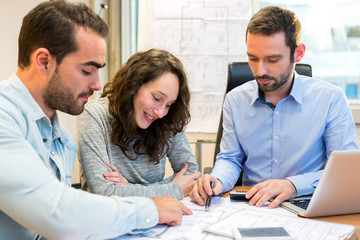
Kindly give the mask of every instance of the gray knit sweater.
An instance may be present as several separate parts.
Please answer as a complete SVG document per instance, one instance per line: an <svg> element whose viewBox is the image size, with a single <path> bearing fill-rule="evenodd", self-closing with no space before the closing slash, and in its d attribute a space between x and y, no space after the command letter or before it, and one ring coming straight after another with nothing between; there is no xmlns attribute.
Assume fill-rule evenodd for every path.
<svg viewBox="0 0 360 240"><path fill-rule="evenodd" d="M78 132L79 156L82 167L82 172L86 180L91 192L98 194L109 196L113 195L122 196L134 196L157 197L168 195L180 200L184 197L180 186L176 183L171 181L174 176L164 179L166 157L168 158L175 173L179 172L185 163L187 162L189 166L186 174L194 173L198 171L198 167L194 156L192 152L185 134L183 132L178 134L172 138L169 144L169 150L165 157L161 159L159 164L150 163L147 155L139 155L136 160L131 160L126 157L118 146L114 145L111 140L111 136L110 115L108 109L108 98L101 98L96 100L88 102L85 107L85 111L78 117ZM131 185L117 186L111 182L104 179L103 174L112 170L104 164L108 161L119 169L118 170L128 181Z"/></svg>

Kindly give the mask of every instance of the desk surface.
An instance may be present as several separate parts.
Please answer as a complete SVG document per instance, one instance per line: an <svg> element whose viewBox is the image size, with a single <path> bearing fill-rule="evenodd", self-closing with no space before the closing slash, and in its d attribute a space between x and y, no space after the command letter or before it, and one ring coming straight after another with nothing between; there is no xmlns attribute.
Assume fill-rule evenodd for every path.
<svg viewBox="0 0 360 240"><path fill-rule="evenodd" d="M360 226L360 213L358 214L353 214L334 216L323 217L311 218L312 219L336 223L347 224L356 226ZM250 189L252 187L246 186L237 186L233 189L235 190L242 191L246 191ZM229 195L229 193L225 193L224 192L223 197L228 197Z"/></svg>

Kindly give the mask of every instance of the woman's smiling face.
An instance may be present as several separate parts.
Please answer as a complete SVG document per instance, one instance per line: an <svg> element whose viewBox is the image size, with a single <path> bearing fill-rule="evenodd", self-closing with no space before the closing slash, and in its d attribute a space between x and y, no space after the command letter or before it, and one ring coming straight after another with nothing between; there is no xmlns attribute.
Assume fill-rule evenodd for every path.
<svg viewBox="0 0 360 240"><path fill-rule="evenodd" d="M157 119L166 116L169 110L171 105L175 102L178 96L179 90L179 81L178 77L174 74L169 72L164 72L161 76L154 80L142 85L139 89L134 98L135 120L139 128L146 129Z"/></svg>

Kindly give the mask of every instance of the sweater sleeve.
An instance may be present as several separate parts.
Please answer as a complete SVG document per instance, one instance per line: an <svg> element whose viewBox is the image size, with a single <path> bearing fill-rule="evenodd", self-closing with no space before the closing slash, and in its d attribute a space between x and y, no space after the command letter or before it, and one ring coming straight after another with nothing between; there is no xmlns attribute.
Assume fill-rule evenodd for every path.
<svg viewBox="0 0 360 240"><path fill-rule="evenodd" d="M170 142L170 147L167 156L170 162L172 168L174 172L174 174L167 178L155 184L160 184L167 185L169 184L173 186L169 190L170 196L179 196L178 200L179 199L183 199L183 193L179 185L175 182L171 182L175 175L181 170L185 163L188 163L188 169L185 175L196 173L198 170L198 166L194 154L193 154L186 136L184 132L182 132L177 134L172 138Z"/></svg>
<svg viewBox="0 0 360 240"><path fill-rule="evenodd" d="M167 155L171 164L172 169L173 169L175 174L181 170L185 163L188 163L188 169L186 173L186 175L195 173L199 171L196 161L194 154L193 154L186 136L184 132L182 132L177 134L172 138L169 151Z"/></svg>

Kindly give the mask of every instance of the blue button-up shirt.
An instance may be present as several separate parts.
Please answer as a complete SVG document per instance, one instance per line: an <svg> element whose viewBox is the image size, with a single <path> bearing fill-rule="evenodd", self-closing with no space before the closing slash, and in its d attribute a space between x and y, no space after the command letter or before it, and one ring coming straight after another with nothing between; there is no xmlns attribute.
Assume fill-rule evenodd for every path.
<svg viewBox="0 0 360 240"><path fill-rule="evenodd" d="M251 81L236 88L227 94L223 107L223 135L219 152L212 174L222 182L224 192L233 188L241 172L244 170L243 185L252 185L270 179L289 179L296 187L298 196L312 194L322 173L327 160L333 150L359 149L356 143L356 129L349 105L343 91L339 88L326 82L295 74L293 85L289 96L282 99L274 106L259 93L258 85L255 80Z"/></svg>
<svg viewBox="0 0 360 240"><path fill-rule="evenodd" d="M152 200L148 198L130 198L106 197L92 194L69 187L71 183L71 174L77 151L75 142L69 133L60 127L56 113L51 120L47 118L26 87L17 76L13 75L7 80L0 82L0 221L0 239L34 239L37 233L45 237L55 239L100 239L111 238L130 232L136 233L141 232L157 224L158 220L157 208Z"/></svg>

